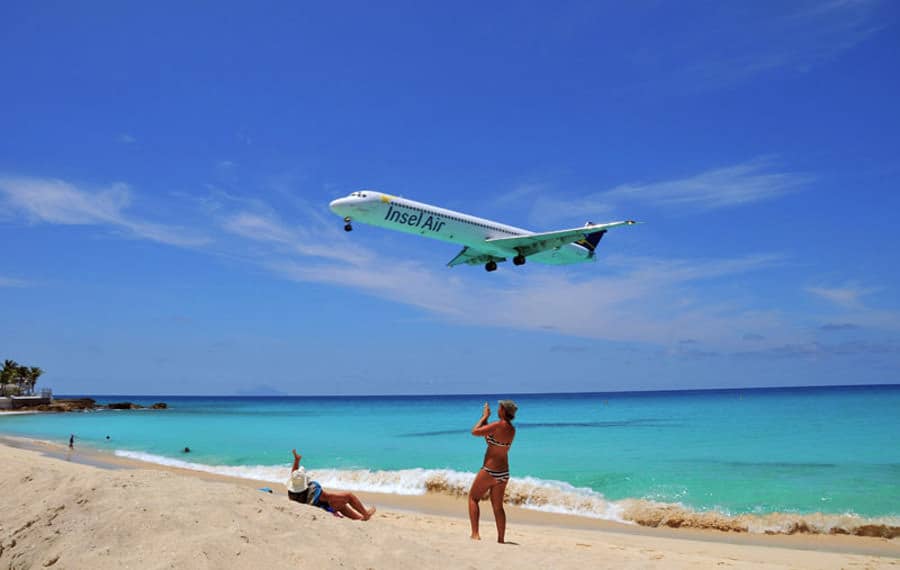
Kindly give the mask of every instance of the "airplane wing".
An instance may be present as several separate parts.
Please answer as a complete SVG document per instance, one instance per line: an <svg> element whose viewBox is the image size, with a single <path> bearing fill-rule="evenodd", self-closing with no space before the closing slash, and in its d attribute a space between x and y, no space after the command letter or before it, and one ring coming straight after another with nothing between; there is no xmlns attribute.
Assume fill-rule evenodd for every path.
<svg viewBox="0 0 900 570"><path fill-rule="evenodd" d="M475 250L467 246L462 249L463 250L446 265L449 267L453 267L457 265L465 264L474 265L486 263L490 261L501 262L506 260L506 258L493 255Z"/></svg>
<svg viewBox="0 0 900 570"><path fill-rule="evenodd" d="M615 227L637 224L632 220L599 224L588 224L582 227L571 229L531 234L522 236L487 239L487 243L516 251L525 256L557 248L567 244L577 242L583 239L589 234L599 233Z"/></svg>

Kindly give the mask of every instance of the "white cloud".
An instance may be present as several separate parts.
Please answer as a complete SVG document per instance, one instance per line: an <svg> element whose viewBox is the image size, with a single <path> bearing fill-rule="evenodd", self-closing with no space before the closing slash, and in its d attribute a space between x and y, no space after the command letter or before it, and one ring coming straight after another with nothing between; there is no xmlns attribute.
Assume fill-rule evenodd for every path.
<svg viewBox="0 0 900 570"><path fill-rule="evenodd" d="M859 309L863 308L861 298L875 291L875 289L868 288L864 288L856 284L851 283L841 287L808 287L806 290L816 296L826 300L840 307L848 309Z"/></svg>
<svg viewBox="0 0 900 570"><path fill-rule="evenodd" d="M808 175L777 170L770 159L763 157L732 165L704 171L687 177L672 180L644 183L637 182L624 184L609 190L583 195L576 199L565 200L543 195L534 201L532 217L547 223L586 217L596 219L610 215L615 206L639 202L653 206L685 212L698 212L737 207L780 197L788 193L800 190L813 179Z"/></svg>
<svg viewBox="0 0 900 570"><path fill-rule="evenodd" d="M107 226L122 230L136 237L178 246L196 246L208 243L208 239L174 227L146 221L127 215L124 211L131 203L131 191L125 183L115 183L107 188L92 192L58 179L23 177L0 177L0 197L4 198L7 206L12 209L23 212L31 222L71 225L92 225Z"/></svg>
<svg viewBox="0 0 900 570"><path fill-rule="evenodd" d="M776 20L774 29L786 40L787 45L780 50L786 60L802 69L811 67L831 60L843 52L851 49L888 26L881 19L880 9L883 4L880 0L833 0L829 2L812 2L807 9L802 8L782 20Z"/></svg>
<svg viewBox="0 0 900 570"><path fill-rule="evenodd" d="M683 301L697 282L766 268L778 260L767 255L728 260L670 261L653 259L611 258L607 268L596 268L599 273L586 278L583 272L566 272L561 268L542 270L535 267L526 272L493 275L494 283L487 285L465 269L432 268L413 262L374 257L359 265L323 264L319 265L285 260L271 263L268 267L290 279L306 282L323 282L358 289L386 299L423 308L456 323L530 330L552 330L564 334L598 339L666 344L688 336L721 346L741 343L745 330L783 329L783 324L770 314L755 314L733 307Z"/></svg>
<svg viewBox="0 0 900 570"><path fill-rule="evenodd" d="M279 247L272 253L287 254L330 259L352 264L363 263L371 254L362 248L343 245L338 239L333 224L328 224L308 214L303 224L292 227L281 222L274 214L244 211L224 216L220 223L225 231L252 241L267 243Z"/></svg>
<svg viewBox="0 0 900 570"><path fill-rule="evenodd" d="M323 283L352 289L395 302L420 308L451 323L540 331L545 330L589 338L668 345L692 337L713 347L740 346L747 330L759 331L773 342L789 342L789 331L777 313L748 311L727 301L711 300L704 282L771 268L783 261L778 256L760 255L726 259L677 260L608 256L595 265L549 268L534 264L518 270L509 265L489 276L475 267L445 268L442 260L433 257L421 262L368 248L357 235L343 232L339 220L322 207L315 208L298 201L290 211L276 209L257 199L245 200L230 196L203 202L203 208L222 230L238 240L228 244L234 253L245 247L250 254L241 256L284 278L305 283ZM703 285L703 296L695 291ZM286 224L281 215L293 222Z"/></svg>
<svg viewBox="0 0 900 570"><path fill-rule="evenodd" d="M691 338L714 350L742 345L747 330L766 336L764 345L794 342L792 328L774 311L750 311L726 298L717 299L706 282L770 268L782 261L776 256L760 255L726 259L668 259L607 256L596 265L546 268L535 264L516 270L510 265L490 276L474 268L447 269L438 258L422 262L396 257L365 246L357 236L343 232L338 219L329 215L323 206L314 208L297 203L291 210L273 208L261 200L215 195L199 201L194 198L205 232L221 231L218 249L257 264L279 276L295 281L333 284L419 308L452 323L538 331L552 330L562 334L605 340L676 346L681 339ZM179 246L201 246L208 242L182 235L169 226L149 223L126 214L131 205L131 191L122 183L93 193L58 180L23 178L1 178L0 198L35 222L66 224L90 224L121 229L139 237ZM225 252L201 247L212 254ZM293 221L285 224L281 216Z"/></svg>
<svg viewBox="0 0 900 570"><path fill-rule="evenodd" d="M227 218L223 224L224 229L237 235L253 240L286 243L293 239L292 233L278 222L261 215L248 212L241 212Z"/></svg>
<svg viewBox="0 0 900 570"><path fill-rule="evenodd" d="M21 279L0 276L0 287L25 287L29 286L29 282Z"/></svg>
<svg viewBox="0 0 900 570"><path fill-rule="evenodd" d="M137 139L131 135L127 133L123 133L118 136L118 141L124 144L132 144L137 142Z"/></svg>
<svg viewBox="0 0 900 570"><path fill-rule="evenodd" d="M508 192L496 196L492 201L495 206L502 207L513 206L521 202L525 202L530 201L548 191L547 185L543 184L530 183L528 184L520 184Z"/></svg>
<svg viewBox="0 0 900 570"><path fill-rule="evenodd" d="M828 2L814 1L783 3L781 7L767 6L754 9L752 4L744 5L737 20L735 10L708 10L701 33L688 29L677 47L664 51L646 53L646 47L641 52L641 59L655 62L653 78L639 86L643 93L663 90L687 93L724 87L751 80L764 74L780 71L803 73L829 63L888 26L890 4L873 0L837 0Z"/></svg>
<svg viewBox="0 0 900 570"><path fill-rule="evenodd" d="M663 207L687 208L700 211L740 206L755 202L776 198L800 188L811 180L808 176L793 173L772 171L768 159L757 159L748 162L706 171L683 179L644 184L626 184L604 193L603 198L613 201L640 201Z"/></svg>
<svg viewBox="0 0 900 570"><path fill-rule="evenodd" d="M853 281L840 286L834 287L823 286L807 287L807 292L827 302L831 309L817 316L819 321L832 324L819 327L821 331L836 330L836 325L846 330L858 329L896 331L900 330L900 313L894 310L869 306L863 301L866 297L881 290L875 287L865 287Z"/></svg>

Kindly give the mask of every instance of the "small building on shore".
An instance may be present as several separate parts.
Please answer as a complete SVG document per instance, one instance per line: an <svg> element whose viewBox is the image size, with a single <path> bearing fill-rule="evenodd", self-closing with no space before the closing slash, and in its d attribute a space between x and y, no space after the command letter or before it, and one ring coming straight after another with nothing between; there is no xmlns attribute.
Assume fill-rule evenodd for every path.
<svg viewBox="0 0 900 570"><path fill-rule="evenodd" d="M48 389L41 390L40 395L0 397L0 410L11 410L42 405L48 405L53 402L52 391Z"/></svg>

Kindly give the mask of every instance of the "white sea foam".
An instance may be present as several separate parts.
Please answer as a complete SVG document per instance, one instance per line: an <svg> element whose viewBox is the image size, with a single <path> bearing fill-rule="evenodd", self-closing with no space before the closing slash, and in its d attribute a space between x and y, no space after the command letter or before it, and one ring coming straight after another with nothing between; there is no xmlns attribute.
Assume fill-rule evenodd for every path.
<svg viewBox="0 0 900 570"><path fill-rule="evenodd" d="M375 492L402 495L423 495L433 490L437 481L451 488L466 488L471 485L474 475L450 470L441 470L416 468L412 469L384 471L323 469L311 470L314 478L327 488L329 487L350 490Z"/></svg>
<svg viewBox="0 0 900 570"><path fill-rule="evenodd" d="M507 496L511 498L511 503L530 509L548 512L581 516L623 522L628 522L622 517L623 507L617 502L607 500L602 494L587 488L576 487L564 482L526 477L511 479L507 489Z"/></svg>
<svg viewBox="0 0 900 570"><path fill-rule="evenodd" d="M466 497L476 474L460 472L448 469L414 469L381 471L361 470L309 469L311 476L326 488L403 495L423 495L433 493ZM623 509L618 503L606 501L603 495L589 489L575 487L567 483L530 477L518 478L512 477L508 485L506 495L507 503L534 510L598 518L625 522L621 515ZM117 456L168 466L273 483L284 483L289 475L289 468L285 466L232 466L203 464L141 452L116 450Z"/></svg>
<svg viewBox="0 0 900 570"><path fill-rule="evenodd" d="M324 486L349 490L356 490L408 495L421 495L432 493L463 497L467 496L475 475L447 469L436 470L422 469L389 471L345 470L317 470L312 473ZM605 499L603 495L590 489L576 487L564 482L527 477L520 478L512 477L508 483L505 499L507 503L528 509L626 522L621 516L622 507Z"/></svg>
<svg viewBox="0 0 900 570"><path fill-rule="evenodd" d="M602 494L587 488L579 488L564 482L527 477L512 477L508 485L505 498L506 503L528 509L650 526L709 528L727 531L790 534L797 533L852 534L890 538L900 536L900 520L896 517L865 518L850 514L832 514L764 513L731 515L718 511L695 511L681 504L665 503L644 499L607 500ZM423 495L430 493L466 497L476 474L444 469L417 469L381 471L334 469L311 469L309 474L326 488L403 495ZM286 482L290 470L288 466L231 466L203 464L134 451L116 450L117 456L174 467L278 484Z"/></svg>
<svg viewBox="0 0 900 570"><path fill-rule="evenodd" d="M237 466L211 465L181 460L142 452L123 450L116 450L114 455L150 463L234 477L268 482L277 483L282 483L286 481L291 473L289 467L281 466Z"/></svg>

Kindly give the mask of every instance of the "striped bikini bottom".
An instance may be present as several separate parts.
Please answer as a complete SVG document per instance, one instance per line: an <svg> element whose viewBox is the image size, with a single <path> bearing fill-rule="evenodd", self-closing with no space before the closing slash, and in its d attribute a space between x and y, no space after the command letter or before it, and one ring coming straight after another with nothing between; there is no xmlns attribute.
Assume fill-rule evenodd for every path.
<svg viewBox="0 0 900 570"><path fill-rule="evenodd" d="M494 478L497 482L505 482L509 480L510 476L509 470L499 471L492 470L487 468L483 466L482 469Z"/></svg>

